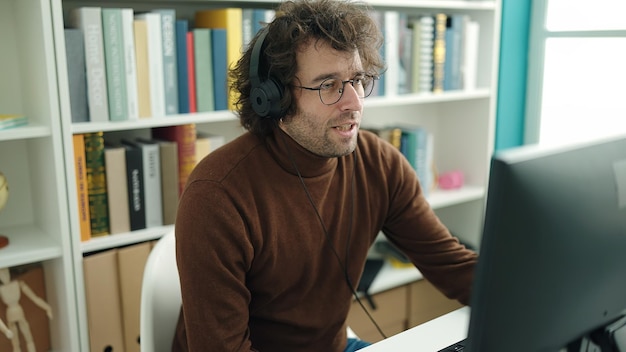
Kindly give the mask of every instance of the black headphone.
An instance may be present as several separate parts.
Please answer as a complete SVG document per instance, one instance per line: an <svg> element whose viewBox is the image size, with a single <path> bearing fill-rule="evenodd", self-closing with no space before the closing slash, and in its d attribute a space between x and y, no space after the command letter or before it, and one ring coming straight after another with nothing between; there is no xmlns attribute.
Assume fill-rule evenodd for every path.
<svg viewBox="0 0 626 352"><path fill-rule="evenodd" d="M284 90L284 86L274 78L270 76L265 80L261 81L259 71L262 46L269 31L267 26L261 30L253 48L250 59L250 73L249 71L251 86L250 100L254 112L261 117L279 119L285 114L286 110L281 107L281 102Z"/></svg>

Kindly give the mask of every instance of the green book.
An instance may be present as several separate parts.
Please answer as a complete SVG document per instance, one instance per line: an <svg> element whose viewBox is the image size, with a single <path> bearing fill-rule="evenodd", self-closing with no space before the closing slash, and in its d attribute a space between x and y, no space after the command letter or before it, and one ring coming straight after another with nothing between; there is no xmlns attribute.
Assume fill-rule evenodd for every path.
<svg viewBox="0 0 626 352"><path fill-rule="evenodd" d="M197 112L203 112L214 111L213 72L213 68L211 50L211 29L203 28L197 28L193 30L194 36L194 53L196 81Z"/></svg>
<svg viewBox="0 0 626 352"><path fill-rule="evenodd" d="M84 133L85 153L85 159L87 178L87 188L89 204L92 237L105 235L109 234L108 201L106 183L105 160L105 149L103 132Z"/></svg>
<svg viewBox="0 0 626 352"><path fill-rule="evenodd" d="M102 22L104 47L106 70L109 108L109 119L112 121L128 120L128 109L126 81L125 53L122 22L122 9L118 8L102 8Z"/></svg>

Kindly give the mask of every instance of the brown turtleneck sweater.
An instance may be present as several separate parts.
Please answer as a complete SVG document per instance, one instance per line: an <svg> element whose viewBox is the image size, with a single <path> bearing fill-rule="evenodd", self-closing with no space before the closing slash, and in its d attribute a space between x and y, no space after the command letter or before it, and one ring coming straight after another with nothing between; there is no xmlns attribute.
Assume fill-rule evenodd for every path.
<svg viewBox="0 0 626 352"><path fill-rule="evenodd" d="M380 230L409 256L421 273L449 297L468 304L476 255L459 244L437 218L422 195L415 172L399 151L370 132L360 130L357 149L353 154L339 158L322 158L307 151L278 129L275 135L264 140L247 133L210 154L195 169L180 200L176 224L177 257L182 287L183 308L173 346L173 351L343 351L346 343L345 320L353 297L345 276L356 287L369 249Z"/></svg>

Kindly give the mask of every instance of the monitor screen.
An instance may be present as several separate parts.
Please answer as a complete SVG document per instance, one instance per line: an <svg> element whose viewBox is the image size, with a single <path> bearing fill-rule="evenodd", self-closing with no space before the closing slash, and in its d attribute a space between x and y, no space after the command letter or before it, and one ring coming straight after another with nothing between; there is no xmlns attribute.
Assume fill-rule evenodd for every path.
<svg viewBox="0 0 626 352"><path fill-rule="evenodd" d="M559 351L572 342L579 340L593 330L603 326L623 315L626 309L626 136L581 144L556 147L526 146L498 153L493 157L487 200L484 228L471 303L472 308L468 336L468 350L473 352L512 351Z"/></svg>

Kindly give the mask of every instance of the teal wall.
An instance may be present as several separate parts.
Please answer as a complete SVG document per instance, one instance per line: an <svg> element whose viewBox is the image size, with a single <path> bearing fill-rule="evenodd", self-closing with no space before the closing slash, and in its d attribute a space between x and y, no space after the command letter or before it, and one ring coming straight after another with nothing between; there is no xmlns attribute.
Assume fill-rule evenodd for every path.
<svg viewBox="0 0 626 352"><path fill-rule="evenodd" d="M526 90L527 58L530 29L531 0L502 0L502 24L501 33L498 94L498 100L496 112L496 119L495 150L500 150L522 145L524 144L524 123Z"/></svg>

